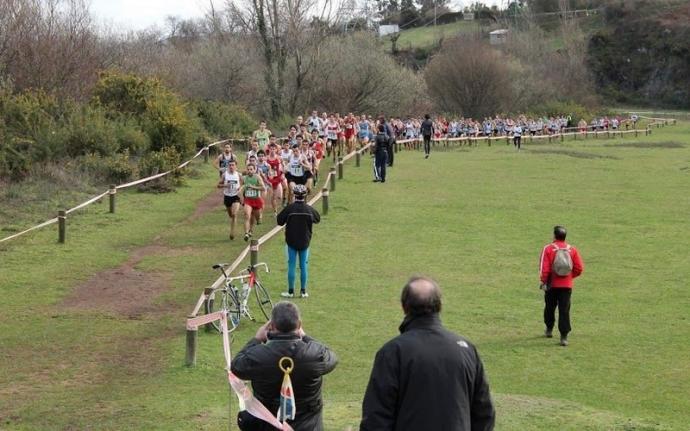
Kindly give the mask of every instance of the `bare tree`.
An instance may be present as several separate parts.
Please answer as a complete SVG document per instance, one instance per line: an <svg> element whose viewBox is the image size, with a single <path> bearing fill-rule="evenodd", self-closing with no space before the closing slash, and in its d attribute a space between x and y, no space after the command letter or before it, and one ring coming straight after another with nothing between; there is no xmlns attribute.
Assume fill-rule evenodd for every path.
<svg viewBox="0 0 690 431"><path fill-rule="evenodd" d="M425 77L431 97L442 110L476 118L493 115L503 110L508 102L512 99L510 80L510 73L501 53L491 48L483 41L472 38L456 38L445 41L442 51L433 57L425 72Z"/></svg>
<svg viewBox="0 0 690 431"><path fill-rule="evenodd" d="M337 27L343 16L342 11L347 10L351 0L340 1L332 0L319 1L315 0L249 0L245 3L228 0L226 6L234 21L241 24L247 34L254 35L262 49L264 61L264 79L269 101L269 114L276 119L284 113L295 114L299 99L304 91L305 79L313 68L321 52L320 45L324 38ZM288 65L292 68L290 75L291 81L288 86Z"/></svg>

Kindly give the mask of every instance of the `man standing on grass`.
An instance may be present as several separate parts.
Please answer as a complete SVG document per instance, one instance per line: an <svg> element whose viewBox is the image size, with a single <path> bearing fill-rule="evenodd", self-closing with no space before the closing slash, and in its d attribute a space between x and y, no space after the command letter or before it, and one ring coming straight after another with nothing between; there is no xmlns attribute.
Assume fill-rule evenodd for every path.
<svg viewBox="0 0 690 431"><path fill-rule="evenodd" d="M321 392L323 376L334 370L338 361L336 354L326 346L305 334L297 306L289 302L279 302L272 309L271 320L259 328L254 338L247 343L232 361L231 370L240 379L251 381L255 397L273 413L277 413L280 407L280 391L284 375L279 366L279 361L286 357L294 360L294 369L290 375L294 392L295 406L295 419L287 421L295 431L323 431L322 411L323 405ZM241 430L267 431L276 429L269 424L253 417L244 410L238 416L238 423Z"/></svg>
<svg viewBox="0 0 690 431"><path fill-rule="evenodd" d="M437 283L428 277L418 276L410 279L402 291L401 302L405 317L400 327L401 335L389 341L377 352L362 407L362 419L359 431L411 431L430 430L447 431L489 431L494 429L495 413L482 363L476 349L468 340L445 329L441 323L439 316L441 309L441 290Z"/></svg>
<svg viewBox="0 0 690 431"><path fill-rule="evenodd" d="M425 120L421 124L420 131L422 135L423 139L424 146L425 158L428 158L430 154L431 142L432 136L434 132L434 127L429 114L425 114Z"/></svg>
<svg viewBox="0 0 690 431"><path fill-rule="evenodd" d="M294 202L285 207L277 216L277 225L285 226L285 236L288 258L288 291L280 293L282 297L293 298L294 292L297 260L299 259L300 275L301 298L307 298L309 295L307 291L309 247L312 234L312 225L320 223L320 213L305 202L307 194L306 185L298 184L293 187Z"/></svg>
<svg viewBox="0 0 690 431"><path fill-rule="evenodd" d="M560 334L560 346L568 346L568 335L571 330L570 319L570 309L571 295L575 277L580 276L584 269L583 263L577 249L566 242L567 229L562 226L554 226L554 241L543 248L540 259L540 289L544 290L545 303L544 314L545 336L551 339L555 322L555 310L558 306L558 327Z"/></svg>
<svg viewBox="0 0 690 431"><path fill-rule="evenodd" d="M378 182L385 183L386 177L386 167L389 154L389 145L388 147L389 138L386 132L385 125L381 124L378 127L378 133L375 138L374 145L374 154L375 158L374 163L374 182Z"/></svg>

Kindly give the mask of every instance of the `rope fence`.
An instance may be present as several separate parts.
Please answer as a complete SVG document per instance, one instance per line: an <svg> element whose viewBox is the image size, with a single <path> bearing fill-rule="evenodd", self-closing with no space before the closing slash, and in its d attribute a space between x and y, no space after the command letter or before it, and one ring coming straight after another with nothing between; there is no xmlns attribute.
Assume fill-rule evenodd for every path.
<svg viewBox="0 0 690 431"><path fill-rule="evenodd" d="M203 154L206 160L208 160L208 153L210 148L229 142L231 140L227 139L212 143L202 148L191 158L173 169L164 172L123 184L111 187L110 189L83 202L70 209L60 211L59 216L51 219L32 227L4 238L0 239L0 243L11 240L33 231L53 224L60 221L62 226L66 216L76 211L86 207L100 200L107 195L110 195L110 213L115 212L115 195L117 191L155 180L170 174L184 168L197 158ZM64 225L59 230L59 242L64 242Z"/></svg>

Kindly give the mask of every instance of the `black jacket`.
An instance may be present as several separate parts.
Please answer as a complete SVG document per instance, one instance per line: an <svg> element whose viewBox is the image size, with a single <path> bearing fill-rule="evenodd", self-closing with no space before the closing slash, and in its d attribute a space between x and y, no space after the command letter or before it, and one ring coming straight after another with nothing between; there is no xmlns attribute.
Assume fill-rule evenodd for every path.
<svg viewBox="0 0 690 431"><path fill-rule="evenodd" d="M302 201L296 201L283 209L277 216L277 225L286 225L285 232L286 243L291 247L297 250L303 250L308 249L312 235L312 223L320 223L320 215L314 208Z"/></svg>
<svg viewBox="0 0 690 431"><path fill-rule="evenodd" d="M286 355L294 360L294 369L291 374L296 406L296 416L294 421L288 421L295 431L319 431L323 429L322 418L322 400L321 396L322 376L332 371L337 364L337 356L326 346L307 336L300 339L296 334L269 334L269 340L266 344L252 338L231 362L231 371L240 378L251 381L255 397L260 401L275 415L279 407L280 389L284 375L278 365L278 361ZM265 424L265 430L273 430L272 426Z"/></svg>
<svg viewBox="0 0 690 431"><path fill-rule="evenodd" d="M378 133L375 137L375 152L381 152L388 151L389 143L390 141L389 136L383 133Z"/></svg>
<svg viewBox="0 0 690 431"><path fill-rule="evenodd" d="M482 364L476 349L469 341L443 328L438 315L429 316L406 318L400 326L401 335L389 341L377 353L364 399L360 431L394 431L411 430L468 431L493 430L495 414Z"/></svg>

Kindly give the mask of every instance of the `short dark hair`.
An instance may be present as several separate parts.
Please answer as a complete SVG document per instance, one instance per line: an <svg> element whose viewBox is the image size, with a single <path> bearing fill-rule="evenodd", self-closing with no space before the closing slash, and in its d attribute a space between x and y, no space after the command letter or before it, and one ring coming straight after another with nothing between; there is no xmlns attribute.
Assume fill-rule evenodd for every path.
<svg viewBox="0 0 690 431"><path fill-rule="evenodd" d="M275 304L273 307L271 315L271 322L276 330L282 333L289 333L298 329L300 321L300 315L299 310L295 304L287 301L282 301Z"/></svg>
<svg viewBox="0 0 690 431"><path fill-rule="evenodd" d="M417 275L410 278L403 288L401 296L401 303L405 314L415 316L423 316L436 314L440 312L442 307L441 295L441 291L440 287L436 281L429 277L420 275ZM425 288L421 288L422 284Z"/></svg>
<svg viewBox="0 0 690 431"><path fill-rule="evenodd" d="M567 235L567 231L565 227L563 226L558 225L554 227L554 238L561 241L565 240Z"/></svg>
<svg viewBox="0 0 690 431"><path fill-rule="evenodd" d="M430 120L430 115L429 114L425 114L424 118L428 120L429 118Z"/></svg>
<svg viewBox="0 0 690 431"><path fill-rule="evenodd" d="M378 127L378 131L382 133L385 133L386 129L386 128L384 124L380 124Z"/></svg>

